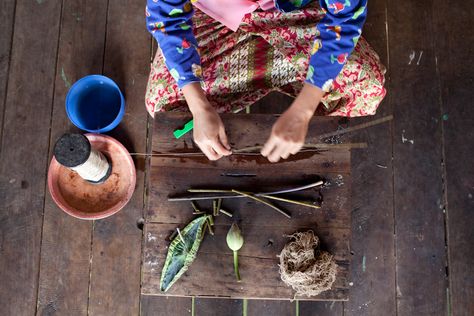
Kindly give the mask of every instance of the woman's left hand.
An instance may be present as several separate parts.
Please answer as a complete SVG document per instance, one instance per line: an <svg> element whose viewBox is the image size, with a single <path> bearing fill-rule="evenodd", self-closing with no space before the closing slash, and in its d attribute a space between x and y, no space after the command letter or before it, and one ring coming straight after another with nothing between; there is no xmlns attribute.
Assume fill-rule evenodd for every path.
<svg viewBox="0 0 474 316"><path fill-rule="evenodd" d="M281 158L286 159L291 155L295 154L303 147L306 136L310 117L294 109L290 108L281 116L279 118L274 125L270 136L261 151L262 155L268 158L269 162L278 162Z"/></svg>
<svg viewBox="0 0 474 316"><path fill-rule="evenodd" d="M303 147L308 129L308 124L316 109L324 93L321 89L306 83L301 92L287 111L281 115L273 126L271 134L261 151L262 156L267 157L270 162L277 162L281 159L286 159L291 155L295 154Z"/></svg>

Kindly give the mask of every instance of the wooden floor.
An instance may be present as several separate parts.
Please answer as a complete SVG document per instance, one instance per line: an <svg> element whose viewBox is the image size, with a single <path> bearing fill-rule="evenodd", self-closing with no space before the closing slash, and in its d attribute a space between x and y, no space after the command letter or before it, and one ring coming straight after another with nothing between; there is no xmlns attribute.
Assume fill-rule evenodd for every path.
<svg viewBox="0 0 474 316"><path fill-rule="evenodd" d="M472 159L474 152L473 57L474 37L468 26L474 20L473 1L451 2L439 0L371 0L364 35L379 53L387 68L387 95L376 117L393 114L395 119L389 123L352 133L343 140L368 142L369 148L353 152L353 220L351 289L349 302L322 303L275 301L251 301L177 298L140 297L143 214L146 204L146 160L137 160L137 186L133 199L125 209L111 218L94 222L80 221L67 216L54 205L46 187L46 174L51 154L51 145L64 131L77 130L68 122L64 109L64 99L70 85L85 74L102 73L116 80L126 94L127 112L121 126L111 133L132 152L145 152L149 146L149 133L152 122L147 116L143 102L147 76L154 45L145 29L144 0L1 0L0 8L0 315L190 315L193 309L196 315L241 315L246 308L249 315L295 315L299 310L299 315L474 315L474 166ZM274 93L252 108L252 112L280 112L289 100ZM340 120L343 127L373 119Z"/></svg>

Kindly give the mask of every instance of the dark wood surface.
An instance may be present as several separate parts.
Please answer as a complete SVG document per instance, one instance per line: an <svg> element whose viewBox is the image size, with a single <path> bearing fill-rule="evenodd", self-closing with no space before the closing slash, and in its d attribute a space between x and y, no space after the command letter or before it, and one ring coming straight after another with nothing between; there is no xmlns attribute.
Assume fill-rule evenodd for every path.
<svg viewBox="0 0 474 316"><path fill-rule="evenodd" d="M353 151L353 216L351 289L348 302L299 302L300 315L424 315L448 315L448 307L452 315L472 315L474 308L471 299L474 293L473 266L473 186L474 172L469 162L473 152L472 69L472 33L464 30L472 19L472 12L464 2L423 1L415 3L374 0L369 2L369 14L364 34L388 68L387 80L388 94L377 115L395 114L392 123L355 132L344 140L368 142L369 149ZM26 1L5 0L0 3L0 266L0 313L6 315L61 314L80 315L138 314L140 310L143 315L191 315L192 303L190 298L143 296L139 302L137 284L141 244L132 226L142 209L137 201L123 218L99 225L101 232L93 231L93 223L76 220L64 214L54 205L45 189L46 170L52 143L63 131L74 130L65 118L63 103L67 86L85 74L100 73L104 71L127 89L127 124L135 117L136 127L118 130L114 135L131 150L146 147L147 141L143 134L147 127L145 111L142 102L151 52L145 54L144 46L153 43L144 28L143 1L90 1L74 0L52 1ZM195 298L194 310L197 315L240 315L243 310L242 301L217 300ZM296 311L286 301L248 301L248 315L295 315ZM292 100L274 92L251 109L253 113L281 113ZM414 204L419 215L399 207L401 199L418 193L422 198ZM446 268L433 256L433 250L439 251L439 235L446 239ZM416 176L412 192L400 192L400 186L410 172ZM433 221L433 195L440 194L440 202ZM409 253L409 243L423 246L424 252ZM124 36L126 42L137 46L137 52L119 42L117 36ZM440 164L432 169L439 176L423 175L434 161ZM441 266L448 272L446 285L437 270ZM340 121L343 127L372 119ZM112 39L104 55L105 31ZM419 284L422 290L410 297L414 286ZM427 142L431 146L424 155L419 156ZM106 280L125 273L137 275ZM93 245L93 238L100 241L100 248ZM139 75L130 83L131 73ZM91 290L90 269L94 271ZM439 222L440 213L447 226ZM413 50L415 59L408 65ZM405 144L400 141L404 129ZM145 161L136 160L137 165L144 165Z"/></svg>
<svg viewBox="0 0 474 316"><path fill-rule="evenodd" d="M349 262L350 214L350 153L349 149L331 148L315 153L302 153L287 161L275 164L246 155L237 155L210 163L199 157L168 156L152 157L150 175L149 209L146 217L142 293L152 295L164 295L159 289L160 275L167 251L167 237L178 227L183 228L193 217L190 202L171 202L167 200L168 196L185 192L189 188L233 188L247 191L251 189L267 191L315 182L320 178L325 179L327 185L321 190L309 190L300 194L301 198L316 199L323 195L323 204L320 210L278 203L293 215L289 219L274 211L247 199L232 199L222 201L223 208L232 212L242 228L246 242L240 252L242 283L235 283L231 262L231 253L226 246L225 237L232 221L228 217L220 216L215 219L214 236L207 236L204 240L197 258L188 271L166 294L174 296L206 296L240 298L263 298L272 299L293 298L292 290L279 281L277 256L288 240L285 236L297 231L312 229L321 238L322 246L333 253L339 266L337 278L332 290L323 293L314 299L321 300L346 300ZM276 119L274 115L227 115L221 115L227 127L230 142L235 149L262 143L267 139L260 131L269 130ZM178 141L173 138L172 131L181 126L188 120L188 114L164 113L156 116L154 128L152 152L169 154L192 150L192 135L188 134ZM314 118L310 124L308 142L317 143L319 134L334 130L336 118ZM239 177L225 176L225 172L242 173L254 173L255 177ZM199 202L199 207L209 211L210 202Z"/></svg>
<svg viewBox="0 0 474 316"><path fill-rule="evenodd" d="M137 172L137 183L134 194L128 205L115 216L95 222L93 231L91 279L89 305L89 312L95 315L118 314L131 315L138 313L140 301L140 276L142 231L136 225L143 216L144 202L145 160L140 157L135 157L134 161ZM131 152L146 152L148 115L144 108L144 95L148 74L148 63L150 55L151 43L149 36L143 26L144 3L140 0L116 0L108 2L107 29L104 62L104 74L114 79L124 92L127 102L127 112L119 126L109 134L121 142Z"/></svg>
<svg viewBox="0 0 474 316"><path fill-rule="evenodd" d="M0 30L2 30L0 34L0 140L3 132L3 119L7 86L8 80L12 42L15 11L15 0L4 0L0 5ZM0 141L0 152L3 144Z"/></svg>
<svg viewBox="0 0 474 316"><path fill-rule="evenodd" d="M304 316L317 316L321 315L330 316L339 316L343 315L344 311L344 306L347 302L330 301L326 302L320 301L322 302L308 301L300 301L299 304L299 315ZM286 315L284 314L280 314L276 313L275 315ZM286 314L289 315L295 315L293 314Z"/></svg>
<svg viewBox="0 0 474 316"><path fill-rule="evenodd" d="M203 298L196 298L194 304L195 316L219 315L234 316L239 316L243 315L243 311L244 305L243 300L231 299L225 299Z"/></svg>
<svg viewBox="0 0 474 316"><path fill-rule="evenodd" d="M394 252L395 243L393 231L394 225L392 155L392 137L393 121L347 135L343 138L355 142L364 141L368 143L368 149L353 151L352 158L352 169L353 179L352 202L353 206L352 217L352 238L351 242L352 260L351 280L353 284L350 291L349 301L344 304L344 315L367 315L379 316L382 310L384 315L396 315L395 259ZM370 16L364 29L364 36L368 39L371 46L375 49L388 71L386 78L390 77L391 65L389 61L387 42L387 3L383 0L370 0L368 10ZM392 91L388 89L388 94L380 106L375 116L350 120L348 127L365 122L369 122L377 118L392 114L391 100L397 100Z"/></svg>
<svg viewBox="0 0 474 316"><path fill-rule="evenodd" d="M25 315L37 313L44 315L58 314L79 315L93 314L104 315L115 311L119 314L137 314L139 310L140 267L142 230L137 227L137 221L142 217L145 161L134 161L138 168L135 198L120 214L129 214L113 217L111 227L118 227L119 238L113 238L113 233L102 229L102 224L90 222L77 220L66 215L55 206L48 194L44 194L46 174L52 144L64 132L78 130L69 123L64 110L64 99L70 85L84 75L104 72L117 81L128 98L127 112L119 130L111 134L131 150L146 151L147 115L142 104L151 44L150 38L142 24L143 3L139 1L108 5L107 1L82 1L66 0L62 2L17 2L15 21L29 21L36 24L31 31L26 23L18 23L15 27L9 81L9 89L6 104L2 144L6 145L2 153L1 207L2 211L2 241L1 252L2 268L1 313L7 315ZM107 15L116 20L122 19L121 7L128 7L130 17L123 21L126 25L111 24L107 28L109 50L105 46ZM13 1L2 3L2 32L14 18L6 14L15 8ZM118 69L118 52L138 61ZM9 34L1 34L5 45L13 34L10 28ZM8 55L2 56L2 67L8 64ZM2 44L2 55L10 49ZM89 281L92 274L96 282ZM105 231L105 238L100 235Z"/></svg>
<svg viewBox="0 0 474 316"><path fill-rule="evenodd" d="M293 315L296 311L296 302L277 300L248 300L247 311L248 315Z"/></svg>
<svg viewBox="0 0 474 316"><path fill-rule="evenodd" d="M473 104L474 94L473 88L474 64L464 62L474 50L474 36L471 32L464 34L450 32L450 36L444 41L438 43L437 58L438 72L441 95L441 115L439 119L442 125L444 155L441 160L445 170L443 189L444 193L443 210L446 214L448 254L448 259L450 306L452 315L469 315L474 313L474 254L474 246L470 241L474 240L474 165L471 161L474 150L474 108ZM442 1L435 1L434 6L440 8L434 10L435 32L444 32L461 26L464 21L472 20L474 16L473 10L465 10L460 3L446 3Z"/></svg>
<svg viewBox="0 0 474 316"><path fill-rule="evenodd" d="M393 153L393 177L395 233L397 304L397 312L402 315L433 315L447 312L447 297L448 285L446 271L446 249L444 223L445 217L443 210L443 172L442 163L443 155L441 125L440 92L437 80L436 61L437 37L433 25L434 1L388 1L388 20L391 26L389 38L389 48L390 54L399 58L390 58L390 81L388 88L391 94L390 102L394 116L392 137ZM402 14L407 19L402 23L398 22Z"/></svg>
<svg viewBox="0 0 474 316"><path fill-rule="evenodd" d="M87 315L88 309L91 244L93 223L89 221L82 221L67 215L58 208L48 193L45 198L44 215L38 297L38 313L47 315L55 312L61 314L72 313L76 315ZM63 14L61 20L61 30L56 68L58 73L55 80L55 90L53 108L53 119L51 123L51 130L50 143L53 144L64 132L69 131L79 132L68 119L65 110L64 101L71 84L87 74L94 73L102 73L104 37L97 37L95 32L105 33L105 17L107 13L107 7L105 2L83 2L68 0L63 3ZM50 158L52 155L52 146L50 146Z"/></svg>
<svg viewBox="0 0 474 316"><path fill-rule="evenodd" d="M49 139L58 37L61 12L61 2L50 1L40 4L35 1L17 1L15 12L15 31L13 37L8 85L3 121L2 146L0 157L0 273L0 307L4 315L33 315L36 310L42 226ZM1 6L9 6L3 2Z"/></svg>
<svg viewBox="0 0 474 316"><path fill-rule="evenodd" d="M192 302L191 298L166 297L164 296L156 297L158 296L149 296L145 295L141 297L141 315L145 316L168 315L177 315L175 316L191 315L192 311Z"/></svg>

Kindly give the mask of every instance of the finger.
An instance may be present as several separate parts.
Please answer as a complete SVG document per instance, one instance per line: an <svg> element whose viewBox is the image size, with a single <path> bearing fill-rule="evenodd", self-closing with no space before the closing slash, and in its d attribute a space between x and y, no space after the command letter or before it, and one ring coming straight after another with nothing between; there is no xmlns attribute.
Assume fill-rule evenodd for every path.
<svg viewBox="0 0 474 316"><path fill-rule="evenodd" d="M228 155L232 153L222 145L220 140L218 139L216 139L211 143L212 149L214 149L216 153L222 156L223 155Z"/></svg>
<svg viewBox="0 0 474 316"><path fill-rule="evenodd" d="M281 144L278 144L274 149L267 157L270 162L278 162L282 156L285 152L285 146Z"/></svg>
<svg viewBox="0 0 474 316"><path fill-rule="evenodd" d="M231 148L229 144L227 136L224 128L221 128L219 132L219 139L222 145L228 150L229 154L231 154Z"/></svg>
<svg viewBox="0 0 474 316"><path fill-rule="evenodd" d="M294 155L300 151L302 147L302 145L298 144L296 145L294 145L291 150L290 152L292 156L293 155Z"/></svg>
<svg viewBox="0 0 474 316"><path fill-rule="evenodd" d="M281 154L281 158L283 159L287 159L290 156L291 152L290 153L291 149L292 148L286 148L284 152Z"/></svg>
<svg viewBox="0 0 474 316"><path fill-rule="evenodd" d="M219 151L215 148L217 152L220 152L221 154L226 156L232 154L232 152L228 143L228 140L224 129L221 129L219 132L218 138L216 142L217 142L217 146L219 147Z"/></svg>
<svg viewBox="0 0 474 316"><path fill-rule="evenodd" d="M206 145L208 146L203 146L202 152L206 155L209 160L216 160L220 158L222 156L217 153L216 152L210 145Z"/></svg>
<svg viewBox="0 0 474 316"><path fill-rule="evenodd" d="M274 149L277 143L275 137L271 136L270 137L264 145L261 151L262 156L268 157L268 156Z"/></svg>

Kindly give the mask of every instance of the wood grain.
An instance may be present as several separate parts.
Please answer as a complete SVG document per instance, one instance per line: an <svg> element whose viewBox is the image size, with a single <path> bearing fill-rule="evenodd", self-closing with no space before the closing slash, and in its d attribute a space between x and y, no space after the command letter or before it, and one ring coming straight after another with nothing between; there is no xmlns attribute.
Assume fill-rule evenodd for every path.
<svg viewBox="0 0 474 316"><path fill-rule="evenodd" d="M321 315L328 316L340 316L344 315L344 311L343 306L349 302L340 302L336 301L328 302L318 301L320 302L310 301L299 301L300 309L300 316L317 316ZM350 289L350 292L354 290Z"/></svg>
<svg viewBox="0 0 474 316"><path fill-rule="evenodd" d="M351 248L352 258L351 281L353 285L350 291L350 299L345 305L345 315L379 315L381 310L387 311L387 315L396 315L396 300L394 238L394 222L392 168L391 128L389 124L373 127L367 130L349 136L352 141L366 141L370 145L366 150L353 152L352 170L353 174L352 201L352 235ZM382 116L391 110L387 100L382 104L377 116ZM361 119L351 120L350 124L357 124L371 119Z"/></svg>
<svg viewBox="0 0 474 316"><path fill-rule="evenodd" d="M229 298L290 299L294 297L292 289L286 286L281 282L278 270L278 258L260 258L252 256L239 256L239 266L242 279L241 283L236 282L232 264L232 254L209 253L204 256L198 256L189 269L180 279L178 283L165 293L170 296L185 296ZM161 272L165 257L154 253L152 249L146 249L143 271L143 280L142 293L146 295L160 295L159 283ZM337 272L337 277L332 289L309 299L314 300L346 300L348 292L346 281L349 271L347 261L335 261L338 265ZM298 299L307 300L307 297L297 297Z"/></svg>
<svg viewBox="0 0 474 316"><path fill-rule="evenodd" d="M432 24L433 1L389 1L388 6L389 24L390 28L389 43L391 68L389 89L393 96L391 100L394 115L393 144L394 198L397 269L396 273L397 295L397 310L400 315L432 315L442 313L447 310L447 300L446 251L443 209L442 166L442 155L439 88L437 80L435 42L437 36Z"/></svg>
<svg viewBox="0 0 474 316"><path fill-rule="evenodd" d="M38 313L47 314L54 312L62 314L87 315L88 311L92 222L78 220L66 214L57 207L49 194L45 197L44 220L42 239L40 274L39 278ZM100 37L96 34L105 34L105 19L107 12L107 1L90 1L64 0L63 7L55 86L54 102L51 122L50 159L55 141L64 133L70 131L81 132L71 124L65 112L64 101L70 85L85 75L96 73L100 73L102 69L104 42L105 36Z"/></svg>
<svg viewBox="0 0 474 316"><path fill-rule="evenodd" d="M140 315L147 316L154 316L161 315L165 316L169 315L178 316L191 316L192 303L190 298L169 297L163 296L156 296L142 295L141 300L141 311Z"/></svg>
<svg viewBox="0 0 474 316"><path fill-rule="evenodd" d="M446 200L444 205L446 212L448 237L450 305L452 315L474 315L474 303L472 299L474 295L474 248L471 242L474 238L474 215L472 211L474 207L474 166L471 162L474 149L474 109L472 103L474 96L472 88L474 69L473 64L463 62L472 54L474 39L472 32L464 34L448 31L454 30L474 18L473 10L465 10L461 3L445 3L441 1L435 1L433 8L435 28L436 32L449 32L450 35L437 42L436 47L437 61L439 74L442 106L441 111L442 116L437 118L443 125L443 143L445 151L444 163L446 174L444 179Z"/></svg>
<svg viewBox="0 0 474 316"><path fill-rule="evenodd" d="M2 30L0 33L0 139L2 138L3 128L3 119L5 106L7 85L8 85L8 80L12 42L15 13L16 0L5 0L0 3L0 30ZM2 147L2 142L0 142L0 152Z"/></svg>
<svg viewBox="0 0 474 316"><path fill-rule="evenodd" d="M350 289L349 301L344 303L344 315L368 315L379 316L383 310L383 315L396 315L396 296L395 273L396 269L395 254L393 193L392 140L392 121L348 134L342 139L352 142L367 142L369 148L352 152L352 205L352 234L351 249L352 253L351 278L353 285ZM378 54L382 62L388 69L385 80L390 80L390 60L387 49L387 2L382 0L373 0L368 2L368 17L364 28L363 35ZM396 103L397 97L389 88L388 94L380 105L375 116L351 119L347 122L349 127L392 114L391 99Z"/></svg>
<svg viewBox="0 0 474 316"><path fill-rule="evenodd" d="M263 315L282 316L286 316L295 315L296 309L296 305L295 301L291 302L286 300L282 301L276 300L248 300L248 306L247 310L249 315ZM304 315L303 313L299 315Z"/></svg>
<svg viewBox="0 0 474 316"><path fill-rule="evenodd" d="M261 171L273 171L276 166L284 170L307 171L310 167L333 173L347 173L350 169L349 163L343 159L348 148L335 148L333 149L323 149L319 151L301 152L286 160L274 164L270 164L267 159L257 153L245 154L235 154L227 157L223 157L216 161L210 161L204 156L178 156L173 155L167 156L152 156L151 163L152 167L162 168L170 166L178 166L185 163L187 168L193 169L206 168L204 169L213 168L228 169L229 172L238 172L241 168L252 172ZM240 169L234 170L237 164Z"/></svg>
<svg viewBox="0 0 474 316"><path fill-rule="evenodd" d="M259 114L242 115L228 114L220 114L225 125L230 145L234 148L240 148L250 146L261 145L267 140L269 131L279 115ZM152 141L153 143L152 147L153 151L162 152L178 152L183 151L198 150L192 139L192 133L187 134L178 140L175 140L172 133L175 129L180 128L191 118L190 114L178 113L157 113L155 117L154 135L160 135L160 137L153 137ZM327 117L320 117L316 120L311 121L308 130L307 143L313 143L320 142L318 135L326 132L333 131L337 126L337 118Z"/></svg>
<svg viewBox="0 0 474 316"><path fill-rule="evenodd" d="M235 161L222 165L210 162L198 167L183 158L163 160L158 164L152 161L151 166L149 204L146 227L142 294L162 295L159 290L159 275L166 253L167 238L177 226L183 228L193 217L190 202L167 202L168 195L186 192L187 188L232 188L270 191L314 182L323 177L327 183L323 189L312 189L297 195L301 199L317 199L323 196L323 204L320 210L278 203L293 215L290 220L273 210L247 199L225 199L222 206L233 214L232 220L240 222L247 243L241 251L242 275L247 274L247 283L235 284L232 269L218 274L212 272L219 267L229 267L222 262L228 261L231 255L225 243L225 236L232 221L223 215L215 218L215 235L206 239L196 260L186 276L166 294L181 296L207 296L237 298L247 298L288 299L293 297L290 289L279 280L276 257L288 240L285 236L299 230L313 229L321 238L323 246L335 255L335 259L340 263L340 273L335 288L315 299L333 299L343 300L347 294L346 278L349 264L350 214L350 151L337 149L317 154L317 163L310 159L296 160L284 168L278 165L267 163L257 167L255 163ZM274 121L274 115L225 115L226 127L238 135L234 140L234 146L240 146L258 141L259 130L269 127ZM155 126L153 150L178 151L188 148L186 144L172 139L171 130L178 127L187 117L182 114L161 114ZM311 124L314 129L329 128L327 124L334 124L333 120L324 118L319 125L316 118ZM211 201L199 201L198 208L210 211ZM239 172L256 174L252 176L236 177L223 174ZM325 172L333 167L332 172ZM241 134L240 129L247 131Z"/></svg>
<svg viewBox="0 0 474 316"><path fill-rule="evenodd" d="M174 223L187 223L192 217L192 210L190 202L173 202L167 201L168 196L185 192L189 188L194 187L217 188L233 188L247 190L254 188L258 191L280 189L314 182L317 178L318 172L312 169L311 173L294 171L257 173L257 177L221 177L224 170L216 168L212 169L189 169L172 166L156 170L152 168L150 197L147 220L151 222ZM235 214L242 224L252 223L257 225L286 226L291 224L298 225L312 225L316 227L346 227L350 220L350 189L348 184L350 180L350 174L319 174L328 181L328 186L319 190L308 190L297 194L285 195L296 199L313 201L323 197L323 206L319 209L298 206L276 201L272 201L291 214L292 218L288 219L267 206L246 198L223 200L222 206ZM196 204L205 211L211 209L212 201L200 201ZM258 211L258 216L253 215Z"/></svg>
<svg viewBox="0 0 474 316"><path fill-rule="evenodd" d="M90 315L102 315L111 314L134 315L139 314L141 246L142 231L137 227L137 221L143 216L144 196L145 161L141 159L135 159L135 166L137 170L137 184L133 197L127 206L114 216L100 221L95 222L93 236L92 261L89 309ZM144 26L144 3L140 0L121 0L117 1L109 1L108 9L106 43L104 61L104 74L116 81L126 97L126 113L120 125L109 134L121 142L131 152L146 152L147 142L147 113L144 106L144 93L148 74L151 44L150 37Z"/></svg>
<svg viewBox="0 0 474 316"><path fill-rule="evenodd" d="M4 122L2 138L2 150L0 154L0 230L1 234L0 277L1 282L0 299L3 315L33 315L36 310L42 222L49 139L49 132L57 51L57 45L61 12L61 2L51 1L39 3L35 1L18 1L15 12L15 29L12 45L9 79L4 112Z"/></svg>
<svg viewBox="0 0 474 316"><path fill-rule="evenodd" d="M353 226L351 275L350 302L300 302L300 315L394 315L396 310L394 288L394 230L390 212L397 213L397 231L403 234L396 242L403 246L398 251L399 315L445 314L446 283L439 281L440 260L432 257L439 236L428 225L442 229L435 207L446 210L450 309L452 315L473 315L472 248L468 242L473 239L472 230L472 169L468 162L472 153L472 64L468 62L472 54L472 33L462 31L472 18L464 3L448 3L438 0L406 3L369 0L369 16L363 33L389 68L388 99L382 104L378 115L389 114L389 107L396 109L393 130L387 130L385 125L354 133L354 138L345 136L343 141L368 141L369 149L353 152ZM88 308L83 304L90 278L83 276L88 268L89 254L85 254L91 239L84 232L92 229L90 222L77 221L65 215L52 204L44 185L51 144L64 131L74 130L66 120L63 105L67 82L72 83L87 73L101 73L104 31L99 20L105 1L79 1L65 0L61 2L3 0L0 5L0 123L1 137L0 202L0 248L1 282L0 299L2 314L12 315L66 313L83 315ZM100 258L100 250L95 250L95 281L93 289L94 311L105 312L97 305L115 300L122 309L121 294L131 295L132 314L137 314L137 278L134 274L130 280L102 281L107 277L136 270L121 267L125 251L115 251L136 236L133 228L123 225L116 229L99 224L104 242L112 241L114 254L104 245L106 260ZM190 315L191 299L143 295L141 312L146 315ZM112 71L115 61L110 62L106 71L121 78L120 86L131 77L129 67L138 60L127 56L131 49L109 42L108 59L118 50L119 69ZM240 314L240 300L196 298L197 313L207 315L221 311ZM253 113L282 113L293 99L277 93L272 93L251 107ZM288 301L250 300L248 314L283 311L292 316ZM392 142L386 138L393 133L395 144L394 159L397 208L390 210L391 154L386 148ZM143 9L131 4L134 12L124 16L139 36L141 50L143 30ZM119 26L108 26L125 34L127 44L131 36L115 8L107 23L121 22ZM127 140L129 123L126 128L119 128L117 137L135 151L133 139ZM445 148L445 155L433 160L429 146ZM372 118L350 121L335 119L333 130L339 125L349 126ZM426 140L413 156L410 147L400 156L400 146L419 146L419 139ZM387 28L390 39L390 57L386 49L385 14L390 15ZM418 213L407 214L405 199L414 195L421 198L407 200ZM136 84L133 99L142 98L143 83ZM112 295L107 292L122 281L126 289ZM148 64L136 66L141 77L147 76ZM441 195L440 204L433 208L432 195ZM122 12L127 11L131 2L121 0ZM426 246L426 252L413 254L413 244L418 249ZM445 165L445 172L440 179L437 164ZM143 110L142 101L132 101L136 109ZM415 265L425 272L421 275L413 271ZM59 46L56 38L62 22ZM262 130L262 138L268 136L269 130ZM40 215L44 198L44 220ZM190 141L185 141L191 150L195 149ZM409 66L412 50L416 55ZM112 258L116 255L118 259L116 268ZM132 113L127 113L127 120L133 120ZM116 238L128 240L120 245ZM139 166L143 166L144 160L138 157ZM56 45L60 52L56 62ZM399 191L404 185L411 190ZM39 274L38 300L36 295ZM403 129L405 142L401 142Z"/></svg>
<svg viewBox="0 0 474 316"><path fill-rule="evenodd" d="M343 228L339 229L331 228L324 228L316 229L310 226L300 226L294 225L285 227L241 225L240 228L245 237L246 242L239 252L240 255L271 259L276 258L275 254L280 252L289 240L288 236L296 231L302 231L313 230L319 238L324 249L329 250L334 256L336 260L345 261L349 256L349 244L350 228ZM206 254L218 253L232 254L229 249L225 240L232 221L221 216L215 219L213 228L214 236L209 236L200 248L199 253ZM161 224L151 223L146 225L146 247L156 247L154 254L162 257L166 256L167 251L167 247L160 246L176 229L176 224ZM178 227L182 230L185 227Z"/></svg>
<svg viewBox="0 0 474 316"><path fill-rule="evenodd" d="M206 298L195 298L195 316L219 315L234 316L239 316L243 315L243 301L241 300L228 299Z"/></svg>

